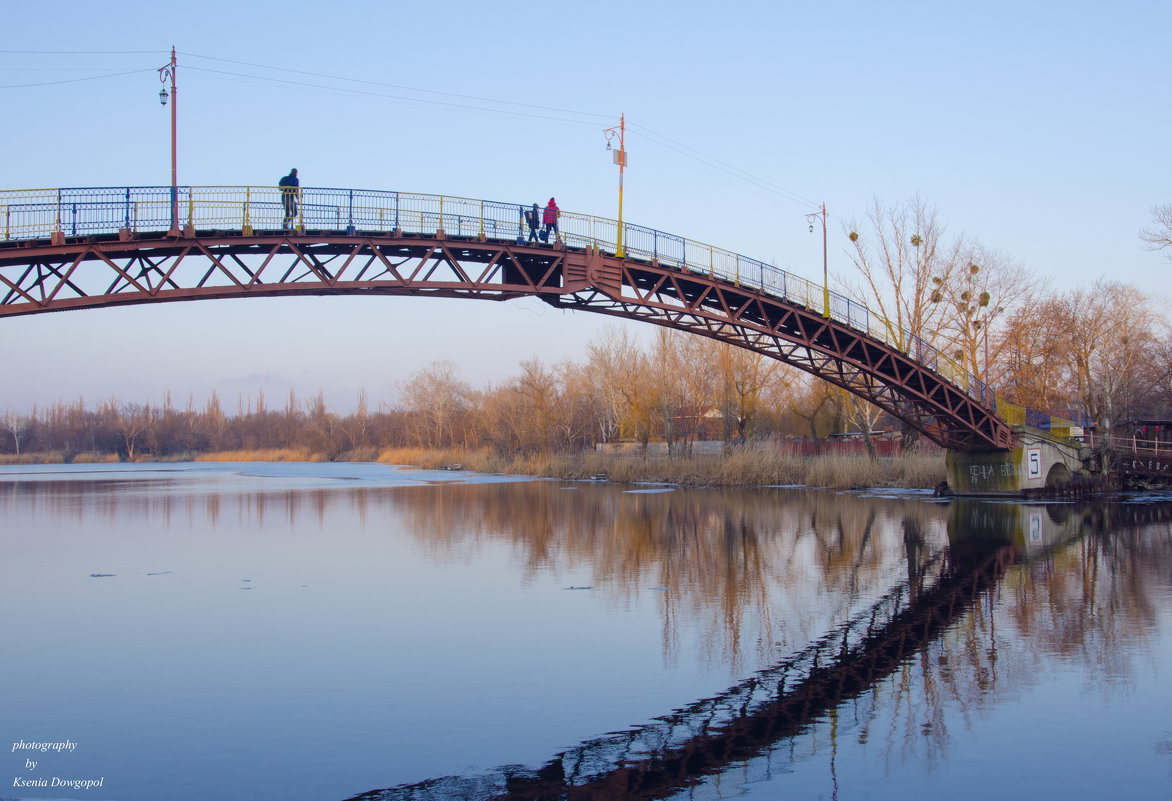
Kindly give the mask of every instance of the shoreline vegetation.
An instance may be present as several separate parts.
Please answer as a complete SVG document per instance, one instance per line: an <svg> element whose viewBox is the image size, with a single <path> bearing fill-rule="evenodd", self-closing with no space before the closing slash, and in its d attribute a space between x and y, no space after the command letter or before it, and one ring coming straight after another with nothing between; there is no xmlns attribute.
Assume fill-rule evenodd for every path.
<svg viewBox="0 0 1172 801"><path fill-rule="evenodd" d="M766 447L740 446L719 454L677 455L583 453L563 454L527 453L502 454L491 449L435 448L362 448L338 455L334 462L372 462L432 469L457 468L474 472L537 476L568 480L582 480L602 476L615 483L660 483L687 486L717 486L738 487L794 485L840 489L884 488L932 489L945 479L944 452L911 453L887 458L872 459L867 456L834 454L802 456ZM232 461L275 461L328 462L326 455L302 449L257 449L196 453L162 459L144 458L133 462ZM0 465L116 463L126 461L111 453L78 453L67 458L63 452L0 454Z"/></svg>

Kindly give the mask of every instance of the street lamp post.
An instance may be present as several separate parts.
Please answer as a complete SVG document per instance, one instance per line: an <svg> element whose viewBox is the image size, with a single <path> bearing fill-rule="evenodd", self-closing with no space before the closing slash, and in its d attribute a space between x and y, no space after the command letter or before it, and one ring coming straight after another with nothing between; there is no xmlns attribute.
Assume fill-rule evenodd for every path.
<svg viewBox="0 0 1172 801"><path fill-rule="evenodd" d="M983 315L982 327L984 344L984 369L981 378L982 382L987 386L988 382L988 368L989 362L988 339L988 310Z"/></svg>
<svg viewBox="0 0 1172 801"><path fill-rule="evenodd" d="M176 75L176 54L173 46L169 63L158 69L160 81L165 85L159 92L160 103L166 105L168 101L168 95L166 84L169 78L170 84L171 116L171 226L170 235L175 236L179 235L177 167L177 139L176 132L177 110Z"/></svg>
<svg viewBox="0 0 1172 801"><path fill-rule="evenodd" d="M614 153L614 161L619 167L619 193L618 216L618 229L616 245L616 256L624 258L623 243L623 179L624 171L627 161L627 153L624 146L625 122L625 115L620 115L620 125L617 129L613 127L604 130L608 150L612 150L611 140L617 136L619 141L619 148Z"/></svg>
<svg viewBox="0 0 1172 801"><path fill-rule="evenodd" d="M828 319L830 316L830 301L828 283L827 252L827 242L826 209L824 202L819 211L811 213L806 215L810 232L814 231L813 223L817 220L821 222L823 238L824 284L824 304L823 317Z"/></svg>

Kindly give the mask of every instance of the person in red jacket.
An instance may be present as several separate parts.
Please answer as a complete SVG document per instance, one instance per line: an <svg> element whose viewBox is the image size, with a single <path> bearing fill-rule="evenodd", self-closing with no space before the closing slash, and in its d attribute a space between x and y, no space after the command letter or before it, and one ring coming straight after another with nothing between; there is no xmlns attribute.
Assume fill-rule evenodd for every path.
<svg viewBox="0 0 1172 801"><path fill-rule="evenodd" d="M559 210L553 197L551 197L543 213L543 219L544 231L543 240L547 242L551 229L553 233L555 241L560 241L558 225L558 220Z"/></svg>

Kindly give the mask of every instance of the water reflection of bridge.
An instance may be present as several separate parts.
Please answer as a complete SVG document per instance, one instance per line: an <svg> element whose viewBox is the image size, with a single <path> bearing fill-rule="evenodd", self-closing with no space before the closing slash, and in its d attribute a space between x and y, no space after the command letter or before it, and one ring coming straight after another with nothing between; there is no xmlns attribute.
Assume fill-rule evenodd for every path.
<svg viewBox="0 0 1172 801"><path fill-rule="evenodd" d="M354 797L349 801L431 801L469 799L524 801L663 798L768 751L779 742L799 734L826 717L842 703L865 694L962 618L1014 563L1048 553L1050 548L1102 529L1106 517L1124 525L1168 520L1169 505L1104 507L1030 506L958 502L950 508L950 546L944 552L922 553L909 539L908 578L870 607L793 656L714 697L701 700L637 728L592 739L565 751L539 769L511 767L476 777L445 777L407 786L371 791Z"/></svg>

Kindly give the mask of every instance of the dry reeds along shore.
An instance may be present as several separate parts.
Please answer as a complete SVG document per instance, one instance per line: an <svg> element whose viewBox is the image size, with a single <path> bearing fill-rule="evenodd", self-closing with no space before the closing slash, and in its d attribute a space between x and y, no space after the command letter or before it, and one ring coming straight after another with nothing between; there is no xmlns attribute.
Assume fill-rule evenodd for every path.
<svg viewBox="0 0 1172 801"><path fill-rule="evenodd" d="M375 462L437 469L456 464L469 471L539 476L572 480L604 475L611 481L623 483L663 483L697 486L744 486L797 485L837 488L876 487L930 489L946 478L942 451L873 460L865 456L839 455L803 457L767 448L740 447L723 454L664 457L635 454L501 454L489 449L436 449L401 448L381 450L365 448L341 454L333 461ZM229 451L191 455L167 461L257 461L322 462L330 460L323 454L297 448ZM115 454L83 453L69 457L57 452L0 456L0 464L104 463L120 461Z"/></svg>
<svg viewBox="0 0 1172 801"><path fill-rule="evenodd" d="M488 450L460 450L389 449L379 453L378 462L393 464L408 464L426 468L441 468L458 463L465 469L480 472L536 475L565 479L585 479L604 473L610 481L625 483L648 482L703 486L758 486L791 484L832 488L877 487L933 489L946 477L943 452L904 455L888 459L873 460L865 456L837 455L806 457L779 452L773 448L735 448L729 454L670 457L603 454L548 455L542 454L501 456Z"/></svg>

